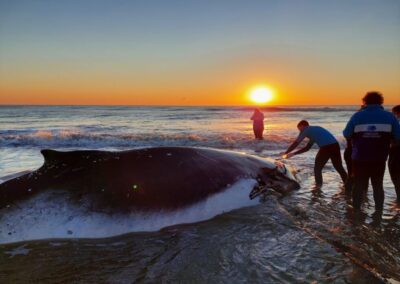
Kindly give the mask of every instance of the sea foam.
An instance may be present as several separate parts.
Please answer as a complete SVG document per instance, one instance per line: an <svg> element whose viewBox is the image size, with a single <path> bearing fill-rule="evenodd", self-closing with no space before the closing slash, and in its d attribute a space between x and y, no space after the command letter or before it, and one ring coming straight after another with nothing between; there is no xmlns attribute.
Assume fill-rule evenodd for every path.
<svg viewBox="0 0 400 284"><path fill-rule="evenodd" d="M44 192L11 208L3 209L0 215L0 243L9 243L29 240L59 238L104 238L132 232L157 231L165 227L180 224L203 221L232 210L258 204L258 199L250 200L249 193L256 183L254 179L242 179L224 191L213 195L203 201L188 207L174 211L162 211L152 212L134 211L126 214L118 213L112 214L108 213L91 211L83 204L72 203L67 192L51 191Z"/></svg>

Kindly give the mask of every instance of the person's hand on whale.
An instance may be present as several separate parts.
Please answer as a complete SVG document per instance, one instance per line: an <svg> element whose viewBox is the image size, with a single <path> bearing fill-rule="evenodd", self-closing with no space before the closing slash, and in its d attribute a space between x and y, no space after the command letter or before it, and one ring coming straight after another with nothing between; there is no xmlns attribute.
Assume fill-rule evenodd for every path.
<svg viewBox="0 0 400 284"><path fill-rule="evenodd" d="M292 157L293 156L295 155L292 153L284 153L280 156L284 159L288 159Z"/></svg>
<svg viewBox="0 0 400 284"><path fill-rule="evenodd" d="M285 152L281 152L279 153L278 154L280 159L286 159L287 155L287 153Z"/></svg>

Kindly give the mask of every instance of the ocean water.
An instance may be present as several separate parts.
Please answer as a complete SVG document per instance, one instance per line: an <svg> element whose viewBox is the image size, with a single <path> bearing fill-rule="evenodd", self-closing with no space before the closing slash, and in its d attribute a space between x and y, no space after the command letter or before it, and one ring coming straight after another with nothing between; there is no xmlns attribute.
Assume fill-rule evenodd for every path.
<svg viewBox="0 0 400 284"><path fill-rule="evenodd" d="M158 212L151 214L134 213L126 215L95 212L69 203L62 192L49 192L20 203L17 208L0 211L0 283L206 283L312 283L375 283L400 281L400 210L394 205L395 193L389 175L385 176L385 208L382 214L376 214L370 188L362 214L354 214L337 173L329 162L323 172L325 184L320 191L313 188L313 161L318 148L314 147L308 152L285 161L298 170L302 188L285 196L270 194L263 201L249 202L246 198L255 180L241 180L228 191L196 207L172 213ZM147 147L174 146L207 147L237 151L261 157L277 158L297 135L296 123L305 118L312 124L326 127L336 136L343 149L345 144L341 132L357 106L287 107L269 107L264 110L266 128L263 141L254 140L251 121L252 107L168 107L0 106L0 178L20 172L38 168L44 162L39 150L46 148L62 150L95 149L115 151Z"/></svg>

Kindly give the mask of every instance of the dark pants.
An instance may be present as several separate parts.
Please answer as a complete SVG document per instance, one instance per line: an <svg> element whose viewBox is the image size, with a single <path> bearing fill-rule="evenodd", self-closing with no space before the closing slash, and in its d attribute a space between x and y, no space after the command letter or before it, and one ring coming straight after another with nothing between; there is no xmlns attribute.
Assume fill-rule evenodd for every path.
<svg viewBox="0 0 400 284"><path fill-rule="evenodd" d="M321 147L316 156L315 161L314 169L315 179L317 185L322 185L323 181L322 174L322 169L330 158L333 165L336 170L340 175L344 183L347 179L347 174L345 170L342 165L341 153L340 152L340 147L338 143L327 145Z"/></svg>
<svg viewBox="0 0 400 284"><path fill-rule="evenodd" d="M363 194L368 190L369 179L371 179L371 183L373 188L373 195L375 203L375 207L378 211L383 209L384 200L383 179L385 170L386 162L384 161L357 161L353 160L352 166L353 182L354 180L353 186L352 197L353 207L356 209L360 209L362 201Z"/></svg>
<svg viewBox="0 0 400 284"><path fill-rule="evenodd" d="M393 183L395 187L397 197L397 201L400 202L400 146L398 145L396 146L392 146L390 149L388 164L388 166L391 178Z"/></svg>
<svg viewBox="0 0 400 284"><path fill-rule="evenodd" d="M347 170L348 175L351 176L352 174L352 161L351 157L352 153L352 148L347 146L344 152L344 159L346 164Z"/></svg>
<svg viewBox="0 0 400 284"><path fill-rule="evenodd" d="M352 149L351 145L347 145L347 146L344 152L344 159L346 164L348 176L347 180L345 184L346 191L349 192L352 190L352 186L353 182L352 177L352 157L351 159L352 153Z"/></svg>

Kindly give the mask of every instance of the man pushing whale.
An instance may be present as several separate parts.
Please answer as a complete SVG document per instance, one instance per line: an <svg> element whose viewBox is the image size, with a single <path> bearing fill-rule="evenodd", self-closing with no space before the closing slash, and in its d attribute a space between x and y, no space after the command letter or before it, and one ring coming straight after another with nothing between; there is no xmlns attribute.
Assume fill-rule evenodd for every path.
<svg viewBox="0 0 400 284"><path fill-rule="evenodd" d="M330 158L334 167L341 177L344 184L347 180L347 174L342 165L342 161L340 151L340 147L336 139L329 131L322 127L318 126L311 126L308 121L302 120L296 125L300 133L296 139L281 156L284 158L288 158L308 151L313 145L315 142L320 148L315 159L314 169L315 181L317 187L321 187L323 183L322 170ZM291 152L306 138L310 139L309 140L308 144L303 148L297 151Z"/></svg>

